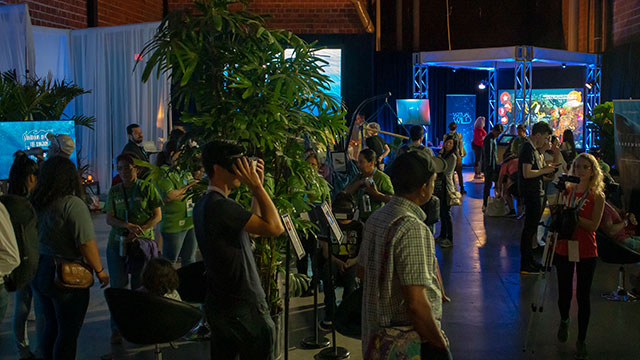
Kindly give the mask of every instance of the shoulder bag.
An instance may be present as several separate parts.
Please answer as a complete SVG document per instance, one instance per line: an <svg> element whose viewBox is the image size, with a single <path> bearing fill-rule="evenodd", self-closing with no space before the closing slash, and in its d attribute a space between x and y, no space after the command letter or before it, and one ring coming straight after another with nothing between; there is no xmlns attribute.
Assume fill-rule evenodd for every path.
<svg viewBox="0 0 640 360"><path fill-rule="evenodd" d="M70 289L86 289L91 287L94 282L93 270L87 265L81 262L77 262L60 259L54 259L55 269L55 283L59 288L67 290Z"/></svg>

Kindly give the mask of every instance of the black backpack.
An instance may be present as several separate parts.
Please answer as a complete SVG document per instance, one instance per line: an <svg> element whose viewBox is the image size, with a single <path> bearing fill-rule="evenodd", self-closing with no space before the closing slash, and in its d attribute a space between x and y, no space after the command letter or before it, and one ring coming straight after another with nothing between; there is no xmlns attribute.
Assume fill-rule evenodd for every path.
<svg viewBox="0 0 640 360"><path fill-rule="evenodd" d="M12 292L20 289L29 284L34 278L37 270L39 258L37 219L35 211L29 200L23 197L15 195L4 195L0 197L0 201L6 208L9 214L16 238L21 261L19 266L12 271L5 279L5 285L8 291Z"/></svg>

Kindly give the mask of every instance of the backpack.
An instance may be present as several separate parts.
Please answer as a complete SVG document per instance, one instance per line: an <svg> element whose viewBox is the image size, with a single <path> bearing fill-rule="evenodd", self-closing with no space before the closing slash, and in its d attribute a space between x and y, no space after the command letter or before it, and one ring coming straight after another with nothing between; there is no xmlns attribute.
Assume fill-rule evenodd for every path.
<svg viewBox="0 0 640 360"><path fill-rule="evenodd" d="M12 292L20 289L27 285L34 279L38 266L39 256L37 222L36 213L29 200L23 197L15 195L2 195L0 201L7 209L14 230L21 260L20 265L11 272L5 279L5 285L8 291Z"/></svg>

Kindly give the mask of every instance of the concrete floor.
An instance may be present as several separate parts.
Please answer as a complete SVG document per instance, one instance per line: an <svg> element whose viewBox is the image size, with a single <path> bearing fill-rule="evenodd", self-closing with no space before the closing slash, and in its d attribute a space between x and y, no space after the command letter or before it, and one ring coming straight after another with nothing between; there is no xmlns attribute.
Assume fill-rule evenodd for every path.
<svg viewBox="0 0 640 360"><path fill-rule="evenodd" d="M453 301L444 305L442 325L450 339L454 358L466 360L481 359L573 359L575 338L577 331L577 314L574 299L570 337L567 344L559 344L555 339L559 316L555 301L557 294L555 273L551 275L544 311L533 326L534 344L530 347L536 353L522 352L528 321L531 316L530 306L537 289L537 277L519 275L519 239L522 222L515 219L483 217L481 210L482 183L471 183L472 173L466 173L468 195L464 199L462 207L453 207L454 229L454 247L443 251L437 250L447 294ZM640 303L621 303L609 302L601 298L599 294L615 289L618 266L599 262L596 272L592 292L592 315L587 342L591 359L640 359ZM101 289L94 287L91 293L91 302L79 340L78 359L153 359L151 348L129 344L113 347L109 344L109 314ZM299 348L300 340L313 334L312 297L292 299L290 326L290 359L313 359L319 350L303 350ZM176 350L166 346L163 351L166 359L208 359L208 343L192 343L182 342ZM12 310L11 303L7 315L0 327L0 360L17 358L13 345L10 320ZM104 255L108 230L104 215L96 215L94 219L101 254ZM353 359L361 359L360 341L338 335L337 343L351 351ZM626 266L627 274L637 274L640 269L637 265ZM33 335L34 327L31 321L29 334Z"/></svg>

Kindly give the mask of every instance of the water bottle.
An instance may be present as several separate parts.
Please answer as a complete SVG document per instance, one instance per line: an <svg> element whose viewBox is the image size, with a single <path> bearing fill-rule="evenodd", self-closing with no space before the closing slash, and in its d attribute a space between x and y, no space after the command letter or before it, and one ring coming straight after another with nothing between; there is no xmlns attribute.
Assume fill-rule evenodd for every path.
<svg viewBox="0 0 640 360"><path fill-rule="evenodd" d="M363 212L367 213L370 212L371 212L371 205L370 198L368 194L364 194L363 199Z"/></svg>
<svg viewBox="0 0 640 360"><path fill-rule="evenodd" d="M122 234L119 238L119 254L121 257L125 257L126 255L126 240L128 236L129 232L128 229L125 229L122 233Z"/></svg>

